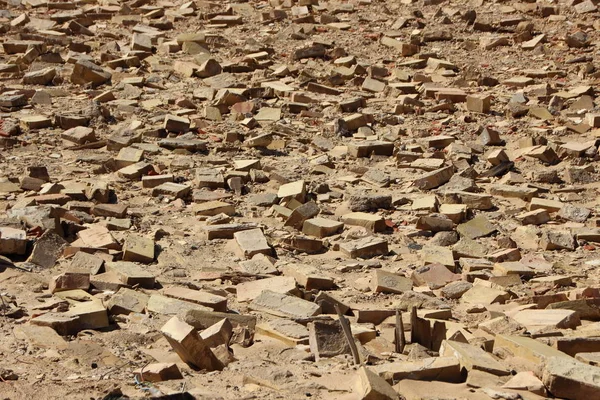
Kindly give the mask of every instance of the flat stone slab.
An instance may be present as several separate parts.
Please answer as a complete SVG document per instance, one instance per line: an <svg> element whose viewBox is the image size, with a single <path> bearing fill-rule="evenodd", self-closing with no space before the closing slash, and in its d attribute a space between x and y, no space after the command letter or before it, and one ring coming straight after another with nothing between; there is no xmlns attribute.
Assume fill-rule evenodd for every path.
<svg viewBox="0 0 600 400"><path fill-rule="evenodd" d="M538 330L545 328L573 329L581 324L579 316L576 311L561 309L555 309L553 310L547 309L545 310L523 310L514 315L514 319L526 327L529 331Z"/></svg>
<svg viewBox="0 0 600 400"><path fill-rule="evenodd" d="M504 335L500 334L495 336L494 347L494 351L498 348L504 348L509 350L514 356L523 358L535 363L540 364L553 357L572 358L564 353L537 340L528 337L522 336Z"/></svg>
<svg viewBox="0 0 600 400"><path fill-rule="evenodd" d="M475 239L481 237L487 236L491 234L497 230L495 226L486 218L483 216L477 216L469 221L462 224L458 225L457 230L461 236L464 236L470 239Z"/></svg>
<svg viewBox="0 0 600 400"><path fill-rule="evenodd" d="M256 325L256 329L257 333L277 339L290 346L295 346L299 344L308 344L309 340L309 332L306 326L290 320L284 319L276 319Z"/></svg>
<svg viewBox="0 0 600 400"><path fill-rule="evenodd" d="M550 393L557 397L562 398L576 400L588 400L600 398L600 367L596 367L585 364L573 359L568 361L563 358L558 357L549 359L544 366L542 377L542 381Z"/></svg>
<svg viewBox="0 0 600 400"><path fill-rule="evenodd" d="M266 290L283 294L288 294L297 293L296 281L293 277L285 276L276 277L251 281L238 284L236 289L238 302L247 302L253 300Z"/></svg>
<svg viewBox="0 0 600 400"><path fill-rule="evenodd" d="M346 255L351 258L371 258L380 255L384 255L388 254L388 244L385 239L374 237L367 237L340 244L340 250Z"/></svg>
<svg viewBox="0 0 600 400"><path fill-rule="evenodd" d="M296 318L305 318L317 315L321 313L321 307L314 303L296 297L274 292L269 290L264 290L261 294L250 303L249 308L252 310L265 312L269 314L281 317Z"/></svg>
<svg viewBox="0 0 600 400"><path fill-rule="evenodd" d="M254 255L259 254L272 255L272 250L267 241L260 227L255 229L253 229L235 232L233 236L241 253L248 259L252 258Z"/></svg>
<svg viewBox="0 0 600 400"><path fill-rule="evenodd" d="M428 381L432 380L448 382L460 382L462 379L460 361L455 357L443 357L433 357L410 361L402 361L377 365L371 368L373 371L390 383L399 381L405 379L411 379Z"/></svg>
<svg viewBox="0 0 600 400"><path fill-rule="evenodd" d="M479 347L472 345L455 341L447 340L443 340L439 353L443 356L454 356L459 360L461 367L469 371L477 370L487 372L494 375L500 376L509 375L511 371L498 361L490 354L486 352Z"/></svg>
<svg viewBox="0 0 600 400"><path fill-rule="evenodd" d="M197 304L172 298L157 294L152 294L148 300L146 309L149 312L166 315L175 315L185 311L199 309L197 310L213 311L211 308Z"/></svg>
<svg viewBox="0 0 600 400"><path fill-rule="evenodd" d="M165 289L163 293L165 296L202 305L210 308L216 311L221 311L223 312L227 310L227 298L222 296L215 295L207 292L181 287L170 287L172 288Z"/></svg>
<svg viewBox="0 0 600 400"><path fill-rule="evenodd" d="M154 275L147 271L142 267L132 262L121 261L119 262L114 262L106 263L106 269L115 273L120 277L122 283L132 286L134 285L138 285L144 288L150 289L154 288L155 283L155 279Z"/></svg>

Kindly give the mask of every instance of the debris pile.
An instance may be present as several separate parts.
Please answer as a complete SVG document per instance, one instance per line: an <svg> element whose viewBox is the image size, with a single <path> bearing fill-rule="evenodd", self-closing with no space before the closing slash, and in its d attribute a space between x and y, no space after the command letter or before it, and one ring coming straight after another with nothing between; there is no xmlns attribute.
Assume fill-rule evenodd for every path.
<svg viewBox="0 0 600 400"><path fill-rule="evenodd" d="M599 201L600 85L600 13L597 0L555 1L444 0L256 1L78 1L0 0L0 391L4 398L191 398L214 399L286 398L359 399L600 399L600 205Z"/></svg>

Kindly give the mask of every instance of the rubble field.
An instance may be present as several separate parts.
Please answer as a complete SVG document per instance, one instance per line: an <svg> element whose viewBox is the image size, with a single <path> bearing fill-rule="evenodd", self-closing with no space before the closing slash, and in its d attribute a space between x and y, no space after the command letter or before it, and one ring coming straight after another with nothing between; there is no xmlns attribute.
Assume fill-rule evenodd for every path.
<svg viewBox="0 0 600 400"><path fill-rule="evenodd" d="M70 399L103 400L155 398L166 399L483 400L600 399L600 0L237 0L233 1L103 0L0 0L0 400Z"/></svg>

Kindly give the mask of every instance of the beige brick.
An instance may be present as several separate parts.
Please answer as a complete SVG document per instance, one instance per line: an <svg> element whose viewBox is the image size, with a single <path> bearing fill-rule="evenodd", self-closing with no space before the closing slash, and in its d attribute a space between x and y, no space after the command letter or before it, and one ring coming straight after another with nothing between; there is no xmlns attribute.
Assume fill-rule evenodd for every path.
<svg viewBox="0 0 600 400"><path fill-rule="evenodd" d="M474 112L481 113L486 113L486 114L490 112L491 104L491 96L487 95L488 96L478 96L470 95L466 97L466 101L467 109Z"/></svg>
<svg viewBox="0 0 600 400"><path fill-rule="evenodd" d="M366 238L354 240L352 241L340 244L340 250L347 256L351 258L370 258L379 255L388 255L388 244L385 239L374 237L366 237Z"/></svg>
<svg viewBox="0 0 600 400"><path fill-rule="evenodd" d="M356 226L360 226L364 227L372 232L379 232L384 231L386 227L384 219L379 215L362 212L354 212L352 213L344 214L341 219L345 225Z"/></svg>
<svg viewBox="0 0 600 400"><path fill-rule="evenodd" d="M164 290L163 294L166 296L202 305L210 308L214 310L223 312L227 311L227 298L206 292L205 291L195 290L183 287L172 287Z"/></svg>
<svg viewBox="0 0 600 400"><path fill-rule="evenodd" d="M51 293L53 293L61 291L77 289L88 290L90 286L90 272L79 272L73 271L71 272L65 272L59 275L53 277L50 281L48 289Z"/></svg>
<svg viewBox="0 0 600 400"><path fill-rule="evenodd" d="M261 229L257 228L258 229L252 229L241 231L234 233L234 239L237 245L239 252L245 257L249 259L253 257L256 254L272 255L272 250L267 241Z"/></svg>
<svg viewBox="0 0 600 400"><path fill-rule="evenodd" d="M319 217L305 220L302 227L302 233L320 238L321 238L333 235L339 232L344 227L344 223L337 221Z"/></svg>
<svg viewBox="0 0 600 400"><path fill-rule="evenodd" d="M212 216L217 215L223 213L229 215L235 215L235 209L234 205L222 201L216 200L214 201L210 201L193 205L192 208L194 212L198 215L205 216Z"/></svg>
<svg viewBox="0 0 600 400"><path fill-rule="evenodd" d="M306 186L304 180L298 180L300 181L291 182L280 186L277 195L281 199L293 198L302 203L304 202L306 193Z"/></svg>
<svg viewBox="0 0 600 400"><path fill-rule="evenodd" d="M178 317L173 317L161 328L161 332L175 351L183 361L192 366L199 369L204 369L208 371L221 370L223 366L215 356L205 342L194 328L194 327L178 319Z"/></svg>
<svg viewBox="0 0 600 400"><path fill-rule="evenodd" d="M144 367L134 371L134 376L141 382L160 382L170 380L178 379L182 379L183 377L179 369L175 363L151 363L153 364L145 365Z"/></svg>
<svg viewBox="0 0 600 400"><path fill-rule="evenodd" d="M123 248L123 261L127 261L145 263L150 263L154 261L155 253L155 242L151 239L136 235L130 234L126 239Z"/></svg>
<svg viewBox="0 0 600 400"><path fill-rule="evenodd" d="M280 276L241 283L236 286L237 302L246 302L251 301L260 295L264 290L268 290L279 293L286 294L299 294L294 277L288 276Z"/></svg>

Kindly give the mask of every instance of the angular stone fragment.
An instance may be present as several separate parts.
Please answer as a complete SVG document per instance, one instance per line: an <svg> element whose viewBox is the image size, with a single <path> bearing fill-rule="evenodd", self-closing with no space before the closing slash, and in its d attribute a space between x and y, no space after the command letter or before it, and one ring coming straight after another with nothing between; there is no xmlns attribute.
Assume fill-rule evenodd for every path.
<svg viewBox="0 0 600 400"><path fill-rule="evenodd" d="M374 366L372 370L388 382L396 382L405 379L410 379L428 381L433 380L447 382L459 382L462 380L460 363L456 357L432 357L418 360L404 361L399 361L391 363L387 363Z"/></svg>
<svg viewBox="0 0 600 400"><path fill-rule="evenodd" d="M213 225L208 225L203 227L203 230L207 232L207 237L209 240L216 239L233 239L235 233L242 231L256 228L256 225L252 224L217 224Z"/></svg>
<svg viewBox="0 0 600 400"><path fill-rule="evenodd" d="M343 354L350 354L350 346L347 341L340 322L336 320L337 321L315 321L308 324L309 342L311 352L315 357L315 361L319 361L320 358L328 358Z"/></svg>
<svg viewBox="0 0 600 400"><path fill-rule="evenodd" d="M560 161L558 156L551 147L545 146L534 146L525 153L525 155L530 157L535 158L546 164L554 164Z"/></svg>
<svg viewBox="0 0 600 400"><path fill-rule="evenodd" d="M487 236L491 234L496 231L496 227L483 215L479 215L465 223L458 225L457 230L461 236L464 236L470 239L475 239L481 237Z"/></svg>
<svg viewBox="0 0 600 400"><path fill-rule="evenodd" d="M92 287L99 290L103 290L118 291L120 288L128 286L124 283L119 275L113 271L110 271L90 276L90 283Z"/></svg>
<svg viewBox="0 0 600 400"><path fill-rule="evenodd" d="M155 277L140 266L132 262L122 261L118 262L110 262L105 265L107 271L112 271L118 275L122 283L130 286L137 285L149 289L154 289Z"/></svg>
<svg viewBox="0 0 600 400"><path fill-rule="evenodd" d="M383 217L373 214L362 212L351 212L353 213L348 213L341 216L341 219L345 225L358 226L364 227L374 233L384 231L386 227Z"/></svg>
<svg viewBox="0 0 600 400"><path fill-rule="evenodd" d="M301 299L296 297L274 292L269 290L263 290L261 294L250 303L249 308L253 310L265 312L279 317L298 318L305 318L317 315L319 314L321 310L319 305Z"/></svg>
<svg viewBox="0 0 600 400"><path fill-rule="evenodd" d="M450 231L452 230L454 225L451 219L444 216L429 215L431 216L422 216L417 220L416 227L418 229L424 230L428 230L433 232Z"/></svg>
<svg viewBox="0 0 600 400"><path fill-rule="evenodd" d="M171 138L166 138L160 140L158 144L161 147L174 150L180 149L185 150L192 152L201 152L206 150L207 146L206 142L201 140L195 139Z"/></svg>
<svg viewBox="0 0 600 400"><path fill-rule="evenodd" d="M487 305L497 303L503 304L510 296L507 292L500 290L482 286L474 285L471 289L464 293L461 300L467 303L474 304L478 304Z"/></svg>
<svg viewBox="0 0 600 400"><path fill-rule="evenodd" d="M440 350L440 355L447 356L454 356L459 360L461 367L470 372L475 370L487 372L499 376L509 375L510 371L499 362L490 354L478 347L465 343L450 340L446 340L442 342Z"/></svg>
<svg viewBox="0 0 600 400"><path fill-rule="evenodd" d="M530 267L520 262L498 262L494 264L493 273L498 276L517 275L527 277L532 277L535 275L535 271Z"/></svg>
<svg viewBox="0 0 600 400"><path fill-rule="evenodd" d="M298 180L300 181L291 182L280 186L277 195L281 199L286 199L293 198L299 201L300 203L304 203L306 192L306 186L304 180Z"/></svg>
<svg viewBox="0 0 600 400"><path fill-rule="evenodd" d="M256 325L256 317L252 315L245 315L230 313L215 312L209 309L204 310L197 309L184 310L178 315L182 320L191 325L196 329L203 330L208 328L218 323L225 318L230 322L233 327L233 336L229 342L239 343L245 346L249 345L253 339Z"/></svg>
<svg viewBox="0 0 600 400"><path fill-rule="evenodd" d="M293 277L298 284L308 290L329 290L335 288L334 280L324 274L317 268L306 264L305 264L291 263L281 268L281 272L286 276Z"/></svg>
<svg viewBox="0 0 600 400"><path fill-rule="evenodd" d="M149 300L149 296L141 292L133 290L128 288L122 287L110 299L107 304L107 308L110 313L114 315L118 314L143 313Z"/></svg>
<svg viewBox="0 0 600 400"><path fill-rule="evenodd" d="M90 272L79 272L73 271L71 272L65 272L52 278L48 286L49 291L53 293L61 291L77 289L88 290L90 285Z"/></svg>
<svg viewBox="0 0 600 400"><path fill-rule="evenodd" d="M191 187L184 184L180 184L172 182L165 182L153 188L152 192L152 196L155 197L162 195L165 196L169 196L173 198L186 198L191 191Z"/></svg>
<svg viewBox="0 0 600 400"><path fill-rule="evenodd" d="M340 244L340 250L346 255L351 258L371 258L380 255L386 255L388 252L388 242L384 239L373 237L365 237L367 238L360 239Z"/></svg>
<svg viewBox="0 0 600 400"><path fill-rule="evenodd" d="M461 281L453 282L446 285L441 291L442 295L447 298L452 299L457 299L461 297L465 293L472 288L473 285L469 282Z"/></svg>
<svg viewBox="0 0 600 400"><path fill-rule="evenodd" d="M368 122L367 118L364 114L360 113L355 113L341 119L337 121L339 126L338 130L342 132L349 131L355 131L362 127L367 126ZM361 153L365 154L368 149L372 145L368 140L366 146L358 146L355 151L355 157L359 157ZM322 89L317 92L329 92L328 94L338 95L339 94L336 89L331 90L325 87L320 87ZM384 149L389 149L389 144L384 145ZM382 142L377 141L372 144L376 144L376 146ZM388 150L380 149L380 151L390 151ZM347 149L350 151L350 148Z"/></svg>
<svg viewBox="0 0 600 400"><path fill-rule="evenodd" d="M584 353L591 354L600 352L600 338L596 337L557 337L553 347L559 351L574 357L579 354Z"/></svg>
<svg viewBox="0 0 600 400"><path fill-rule="evenodd" d="M525 212L520 214L516 216L516 219L520 221L524 225L539 225L547 223L550 219L548 212L544 209L536 209L536 210Z"/></svg>
<svg viewBox="0 0 600 400"><path fill-rule="evenodd" d="M163 294L166 296L193 303L199 304L217 311L225 312L227 309L227 298L206 292L197 290L190 289L183 287L172 287L164 290Z"/></svg>
<svg viewBox="0 0 600 400"><path fill-rule="evenodd" d="M117 171L118 175L124 178L132 180L139 180L143 175L148 173L153 169L152 165L146 162L142 161L137 163L129 165L125 167L120 169Z"/></svg>
<svg viewBox="0 0 600 400"><path fill-rule="evenodd" d="M466 105L468 110L479 113L489 113L491 106L491 96L476 96L470 95L466 97Z"/></svg>
<svg viewBox="0 0 600 400"><path fill-rule="evenodd" d="M65 313L49 312L33 318L31 319L30 324L38 326L49 327L55 330L59 335L64 336L76 334L79 330L79 317Z"/></svg>
<svg viewBox="0 0 600 400"><path fill-rule="evenodd" d="M574 5L574 10L579 14L584 14L593 12L597 11L597 7L593 1L591 0L585 0Z"/></svg>
<svg viewBox="0 0 600 400"><path fill-rule="evenodd" d="M223 345L228 346L233 332L233 327L231 323L227 318L223 318L223 319L203 330L200 334L200 336L205 342L209 347L214 348Z"/></svg>
<svg viewBox="0 0 600 400"><path fill-rule="evenodd" d="M281 240L280 245L285 248L296 251L303 252L310 254L319 253L324 249L324 243L322 240L307 236L301 235L294 235L286 237Z"/></svg>
<svg viewBox="0 0 600 400"><path fill-rule="evenodd" d="M350 309L350 307L345 304L335 296L321 290L317 295L314 300L315 303L321 306L322 312L324 314L337 314L336 305L344 316Z"/></svg>
<svg viewBox="0 0 600 400"><path fill-rule="evenodd" d="M65 314L78 318L77 319L76 331L88 329L101 329L109 326L108 316L105 308L103 304L99 299L94 297L80 289L76 289L74 290L64 291L56 293L57 297L67 300L70 304L69 309Z"/></svg>
<svg viewBox="0 0 600 400"><path fill-rule="evenodd" d="M348 154L353 157L357 158L364 157L370 157L371 155L392 156L394 148L394 144L389 142L377 141L364 141L366 142L353 143L349 144L348 149Z"/></svg>
<svg viewBox="0 0 600 400"><path fill-rule="evenodd" d="M263 291L268 290L278 293L287 294L297 294L298 292L295 278L288 276L282 276L280 277L274 277L241 283L236 286L237 298L237 302L246 302L251 301L260 295Z"/></svg>
<svg viewBox="0 0 600 400"><path fill-rule="evenodd" d="M68 348L67 341L59 335L56 331L49 327L45 326L40 326L32 324L24 324L16 326L13 330L13 333L16 338L20 340L25 340L38 347L57 350L65 350Z"/></svg>
<svg viewBox="0 0 600 400"><path fill-rule="evenodd" d="M91 62L80 58L75 64L70 78L72 83L80 85L84 85L90 83L95 86L98 86L110 80L113 75L111 73L106 71L102 68Z"/></svg>
<svg viewBox="0 0 600 400"><path fill-rule="evenodd" d="M487 194L465 192L463 191L455 191L451 192L447 192L443 194L443 202L451 204L462 204L466 205L468 209L483 210L488 210L494 207L492 200L492 196Z"/></svg>
<svg viewBox="0 0 600 400"><path fill-rule="evenodd" d="M24 255L27 250L27 245L28 241L26 235L26 231L9 227L0 227L0 254L6 254L4 255L13 254Z"/></svg>
<svg viewBox="0 0 600 400"><path fill-rule="evenodd" d="M333 235L340 231L343 227L344 223L324 218L317 217L305 220L302 227L302 232L305 234L321 238Z"/></svg>
<svg viewBox="0 0 600 400"><path fill-rule="evenodd" d="M124 204L95 204L92 210L92 214L96 216L106 217L125 218L126 214L127 214L128 206Z"/></svg>
<svg viewBox="0 0 600 400"><path fill-rule="evenodd" d="M583 223L588 219L591 214L591 210L583 207L579 207L572 204L564 204L558 212L558 216L566 220Z"/></svg>
<svg viewBox="0 0 600 400"><path fill-rule="evenodd" d="M578 313L576 311L560 309L551 310L547 309L545 310L524 310L516 313L513 317L516 321L527 327L530 332L547 328L569 329L573 329L582 324L581 323Z"/></svg>
<svg viewBox="0 0 600 400"><path fill-rule="evenodd" d="M287 219L284 225L293 227L298 230L302 229L302 227L305 221L316 216L320 211L318 205L314 202L310 201L299 206L295 208Z"/></svg>
<svg viewBox="0 0 600 400"><path fill-rule="evenodd" d="M135 370L134 374L140 382L144 381L149 382L160 382L170 380L178 379L182 379L183 377L179 369L176 364L172 363L155 363L144 366L145 367L136 371Z"/></svg>
<svg viewBox="0 0 600 400"><path fill-rule="evenodd" d="M171 174L162 174L164 175L159 175L143 176L142 179L142 186L145 188L153 188L169 182L173 182L174 176Z"/></svg>
<svg viewBox="0 0 600 400"><path fill-rule="evenodd" d="M85 247L96 248L101 248L119 250L121 246L116 242L114 238L110 233L107 228L96 226L78 232L77 234Z"/></svg>
<svg viewBox="0 0 600 400"><path fill-rule="evenodd" d="M314 44L314 45L307 47L302 48L295 50L293 55L295 60L300 60L306 58L317 58L324 57L326 49L322 44Z"/></svg>
<svg viewBox="0 0 600 400"><path fill-rule="evenodd" d="M399 395L389 383L366 367L364 366L359 368L357 380L355 384L358 397L361 400L395 400L399 399Z"/></svg>
<svg viewBox="0 0 600 400"><path fill-rule="evenodd" d="M454 166L445 167L426 173L422 175L418 178L413 181L413 185L418 188L422 190L426 190L433 189L442 185L448 182L454 173Z"/></svg>
<svg viewBox="0 0 600 400"><path fill-rule="evenodd" d="M81 145L90 142L94 142L96 139L93 127L92 128L81 126L76 127L72 128L65 131L61 134L61 138L74 143Z"/></svg>
<svg viewBox="0 0 600 400"><path fill-rule="evenodd" d="M173 317L161 328L161 332L182 360L193 367L209 371L220 370L224 367L215 356L194 328L194 327L178 319L178 317Z"/></svg>
<svg viewBox="0 0 600 400"><path fill-rule="evenodd" d="M46 231L43 235L38 238L35 243L31 254L27 261L45 268L50 268L55 265L62 252L62 249L68 244L65 240L55 233L51 231Z"/></svg>
<svg viewBox="0 0 600 400"><path fill-rule="evenodd" d="M474 240L469 239L463 236L458 242L453 245L452 250L453 254L457 257L482 258L486 256L487 252L487 248L483 245Z"/></svg>
<svg viewBox="0 0 600 400"><path fill-rule="evenodd" d="M538 193L537 189L530 188L524 187L520 187L509 185L494 185L490 190L490 194L497 196L512 198L519 198L525 201L529 201Z"/></svg>
<svg viewBox="0 0 600 400"><path fill-rule="evenodd" d="M193 210L197 215L206 216L214 216L222 213L229 215L235 215L235 206L223 201L215 200L213 201L209 201L193 205Z"/></svg>
<svg viewBox="0 0 600 400"><path fill-rule="evenodd" d="M502 386L504 388L516 390L528 391L541 396L546 396L546 391L544 385L535 375L532 371L522 371L524 372L519 372L515 375L507 382Z"/></svg>
<svg viewBox="0 0 600 400"><path fill-rule="evenodd" d="M500 137L498 132L492 129L488 128L484 128L479 136L480 142L485 146L490 146L501 145L502 141ZM467 97L467 108L469 103L469 97ZM485 111L486 113L490 111L488 106L488 111ZM483 111L477 111L480 112L485 112Z"/></svg>
<svg viewBox="0 0 600 400"><path fill-rule="evenodd" d="M415 271L411 275L411 280L418 286L428 286L432 289L437 289L451 282L457 281L461 279L461 275L452 273L447 267L439 263L434 263L421 268Z"/></svg>
<svg viewBox="0 0 600 400"><path fill-rule="evenodd" d="M596 367L584 364L576 360L566 360L560 357L551 358L544 364L542 380L550 393L554 396L571 400L586 400L600 397L600 367Z"/></svg>
<svg viewBox="0 0 600 400"><path fill-rule="evenodd" d="M572 233L568 231L561 231L554 230L550 231L543 231L540 241L540 248L544 250L574 250L576 245L574 237Z"/></svg>
<svg viewBox="0 0 600 400"><path fill-rule="evenodd" d="M562 202L558 201L539 198L534 197L530 201L528 208L531 211L539 209L543 209L550 213L558 211L562 208L564 204Z"/></svg>
<svg viewBox="0 0 600 400"><path fill-rule="evenodd" d="M348 201L350 210L354 212L363 212L381 209L389 209L392 204L392 196L388 195L373 194L373 195L351 195Z"/></svg>
<svg viewBox="0 0 600 400"><path fill-rule="evenodd" d="M299 344L309 344L309 330L303 325L293 321L285 319L275 319L264 323L259 324L256 328L258 333L277 339L290 346L295 346Z"/></svg>
<svg viewBox="0 0 600 400"><path fill-rule="evenodd" d="M172 115L168 114L170 115L166 115L163 124L163 129L172 132L186 132L188 129L189 131L190 123L189 119Z"/></svg>
<svg viewBox="0 0 600 400"><path fill-rule="evenodd" d="M27 85L47 85L52 82L52 81L56 75L56 69L52 67L48 67L40 70L33 71L26 73L23 77L23 83Z"/></svg>
<svg viewBox="0 0 600 400"><path fill-rule="evenodd" d="M455 269L455 263L454 259L453 250L441 246L431 245L427 245L422 248L420 256L421 256L424 265L433 264L440 264L448 268L449 270L454 271Z"/></svg>
<svg viewBox="0 0 600 400"><path fill-rule="evenodd" d="M127 261L145 263L150 263L154 260L155 254L155 245L152 239L130 234L127 238L123 247L123 261Z"/></svg>
<svg viewBox="0 0 600 400"><path fill-rule="evenodd" d="M412 289L412 281L408 278L384 270L378 269L373 272L371 283L371 291L378 293L403 293Z"/></svg>
<svg viewBox="0 0 600 400"><path fill-rule="evenodd" d="M234 233L234 239L238 247L239 252L248 259L252 258L254 255L259 254L272 255L272 250L267 241L261 229L257 228Z"/></svg>

